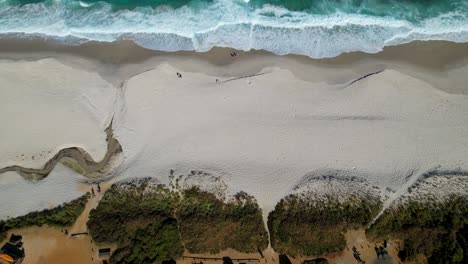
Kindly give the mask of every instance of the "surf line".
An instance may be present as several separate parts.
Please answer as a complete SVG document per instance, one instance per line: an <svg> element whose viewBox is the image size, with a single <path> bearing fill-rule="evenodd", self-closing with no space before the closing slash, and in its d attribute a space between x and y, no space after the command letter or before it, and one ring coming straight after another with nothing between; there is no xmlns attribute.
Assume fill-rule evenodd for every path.
<svg viewBox="0 0 468 264"><path fill-rule="evenodd" d="M0 174L11 171L18 172L23 178L39 180L47 177L54 168L57 163L63 159L72 160L81 167L79 173L90 178L97 178L104 175L108 170L109 164L112 159L120 153L122 152L122 148L118 140L114 138L112 126L113 118L108 127L105 129L107 145L107 150L103 159L97 162L93 160L91 156L84 150L78 147L71 147L62 149L56 154L40 169L28 168L16 165L8 166L0 169ZM73 170L73 165L64 165L71 167Z"/></svg>

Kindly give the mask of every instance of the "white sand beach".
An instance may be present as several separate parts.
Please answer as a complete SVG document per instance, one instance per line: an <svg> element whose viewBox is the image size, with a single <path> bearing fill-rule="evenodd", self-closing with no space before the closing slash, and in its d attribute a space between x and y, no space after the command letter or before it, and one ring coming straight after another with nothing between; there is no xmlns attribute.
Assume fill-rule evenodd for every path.
<svg viewBox="0 0 468 264"><path fill-rule="evenodd" d="M104 130L110 122L113 104L115 97L115 88L101 78L98 74L67 66L55 59L43 59L35 61L22 61L0 60L0 78L1 82L0 97L0 121L3 125L0 134L0 150L0 167L15 165L33 168L40 168L61 149L68 147L81 147L87 150L94 159L99 160L103 158L106 150L105 134Z"/></svg>
<svg viewBox="0 0 468 264"><path fill-rule="evenodd" d="M214 77L198 73L183 72L183 78L179 79L174 73L180 70L165 62L155 69L131 78L124 87L122 111L116 115L116 135L124 149L125 160L121 167L121 177L145 177L158 175L164 181L171 169L181 174L194 169L221 175L234 192L243 190L254 195L264 210L268 211L298 183L307 174L340 174L363 178L371 184L384 188L388 187L396 191L411 185L419 175L440 165L445 168L466 168L464 157L468 149L468 98L462 95L451 95L436 89L427 83L391 69L362 80L350 86L346 83L331 85L321 82L309 82L298 79L288 70L275 67L262 69L265 75L224 82L225 78L216 84Z"/></svg>
<svg viewBox="0 0 468 264"><path fill-rule="evenodd" d="M4 125L0 132L1 164L39 167L58 150L67 146L80 146L98 160L104 156L106 146L104 129L114 116L114 136L122 144L123 156L112 171L116 180L137 177L156 177L166 183L171 169L177 174L185 174L192 170L202 170L220 177L232 192L243 190L256 197L265 215L307 175L339 175L345 177L356 176L370 185L391 190L390 201L402 194L423 174L434 169L449 170L468 170L466 156L468 150L468 91L466 86L468 67L468 45L460 44L450 52L446 52L443 43L423 43L391 48L376 55L348 54L335 59L315 60L297 56L278 56L261 52L242 53L235 59L229 57L229 50L217 49L203 54L190 52L160 53L137 49L124 43L115 47L89 46L53 50L39 45L36 51L15 50L11 45L0 56L1 109L0 118ZM35 186L32 182L22 180L14 184L17 189L9 195L13 204L20 198L35 200L36 206L25 207L2 204L0 218L22 214L29 210L42 209L40 205L52 201L66 200L70 197L43 188L40 195L22 192L22 186ZM431 48L441 52L438 57L427 57L433 52ZM381 72L351 83L361 77L377 71ZM122 49L133 57L120 57ZM0 181L4 181L11 174L1 174ZM51 175L44 180L59 181ZM415 54L406 60L406 54Z"/></svg>
<svg viewBox="0 0 468 264"><path fill-rule="evenodd" d="M0 212L0 219L5 219L9 217L17 217L28 213L34 211L52 208L79 197L85 193L80 189L81 183L85 178L59 163L49 175L42 180L35 181L31 181L24 179L15 172L7 172L1 175L0 180L0 191L3 201Z"/></svg>

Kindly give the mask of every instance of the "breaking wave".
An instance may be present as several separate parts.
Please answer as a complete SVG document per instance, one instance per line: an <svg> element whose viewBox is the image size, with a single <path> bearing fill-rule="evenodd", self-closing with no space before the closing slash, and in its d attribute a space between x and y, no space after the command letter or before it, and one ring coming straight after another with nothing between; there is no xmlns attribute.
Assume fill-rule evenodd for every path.
<svg viewBox="0 0 468 264"><path fill-rule="evenodd" d="M241 50L267 50L277 54L301 54L316 58L334 57L342 53L357 51L376 53L386 46L403 44L416 40L443 40L455 42L468 42L468 1L428 1L338 0L334 1L318 0L293 1L279 0L215 0L211 1L165 0L111 0L107 1L81 0L66 0L26 1L0 0L0 35L27 38L38 37L56 40L69 45L80 44L90 40L107 42L130 40L145 48L164 51L192 50L205 52L213 47L229 47Z"/></svg>

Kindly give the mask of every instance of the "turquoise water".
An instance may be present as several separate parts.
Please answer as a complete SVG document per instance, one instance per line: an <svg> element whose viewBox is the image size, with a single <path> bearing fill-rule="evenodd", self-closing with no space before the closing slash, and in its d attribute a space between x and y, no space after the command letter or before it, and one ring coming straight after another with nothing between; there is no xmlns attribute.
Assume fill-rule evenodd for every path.
<svg viewBox="0 0 468 264"><path fill-rule="evenodd" d="M11 35L24 38L41 37L58 41L73 45L91 40L104 41L115 41L129 39L146 48L165 51L186 50L206 51L215 46L230 47L243 50L258 49L268 50L278 54L302 54L318 58L336 56L344 52L361 51L372 53L380 51L384 46L401 44L417 40L445 40L457 42L468 42L468 0L443 1L429 0L240 0L109 0L105 1L87 0L0 0L0 36Z"/></svg>

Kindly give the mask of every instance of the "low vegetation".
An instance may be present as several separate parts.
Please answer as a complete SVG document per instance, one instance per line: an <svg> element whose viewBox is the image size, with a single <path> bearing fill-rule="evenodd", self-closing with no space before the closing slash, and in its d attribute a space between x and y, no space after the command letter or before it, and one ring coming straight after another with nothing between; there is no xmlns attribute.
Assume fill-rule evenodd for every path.
<svg viewBox="0 0 468 264"><path fill-rule="evenodd" d="M4 221L0 221L0 241L4 240L8 230L27 227L32 226L40 226L44 225L62 227L68 227L72 225L83 211L86 205L88 198L88 194L81 197L72 201L59 206L52 209L47 209L40 211L36 212L32 212L23 216L18 217L9 219Z"/></svg>
<svg viewBox="0 0 468 264"><path fill-rule="evenodd" d="M110 260L113 263L156 263L157 260L167 260L173 257L180 257L183 253L184 249L179 236L176 219L168 218L163 221L156 221L145 228L136 231L132 239L127 242L124 246L119 247L117 251L112 256Z"/></svg>
<svg viewBox="0 0 468 264"><path fill-rule="evenodd" d="M244 252L255 252L259 249L265 249L268 244L268 238L262 221L261 212L254 199L244 193L240 193L230 202L224 202L212 194L202 191L196 187L179 192L171 192L162 185L152 185L150 180L112 186L106 193L96 209L91 211L88 226L91 234L96 242L116 243L118 248L111 258L111 263L152 263L168 259L181 257L183 252L184 248L193 253L211 252L215 253L228 248L232 248Z"/></svg>
<svg viewBox="0 0 468 264"><path fill-rule="evenodd" d="M255 200L250 196L245 193L239 193L234 200L226 203L218 199L211 193L201 192L199 189L193 188L183 192L183 199L177 210L177 218L179 221L179 229L187 249L193 253L206 253L204 252L217 253L228 248L231 248L241 252L254 252L265 249L268 245L268 236L263 223L261 212Z"/></svg>
<svg viewBox="0 0 468 264"><path fill-rule="evenodd" d="M268 225L270 232L272 246L277 252L287 254L291 256L303 255L308 256L315 256L343 250L346 244L344 234L346 229L361 227L369 223L372 219L379 211L382 205L380 200L369 195L364 197L356 196L349 197L346 202L342 202L330 197L321 201L311 200L294 195L290 195L279 202L270 214L268 218Z"/></svg>
<svg viewBox="0 0 468 264"><path fill-rule="evenodd" d="M418 259L424 258L430 263L468 263L468 197L456 196L452 196L444 201L420 201L412 200L393 206L386 211L367 232L371 238L388 239L398 239L402 241L402 246L400 249L399 256L402 261L412 261Z"/></svg>

